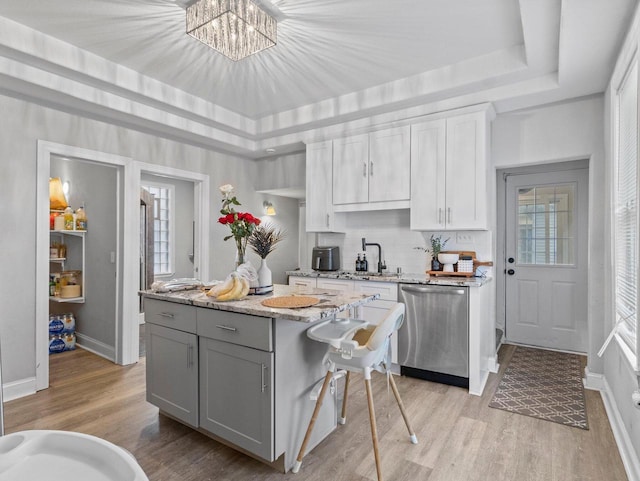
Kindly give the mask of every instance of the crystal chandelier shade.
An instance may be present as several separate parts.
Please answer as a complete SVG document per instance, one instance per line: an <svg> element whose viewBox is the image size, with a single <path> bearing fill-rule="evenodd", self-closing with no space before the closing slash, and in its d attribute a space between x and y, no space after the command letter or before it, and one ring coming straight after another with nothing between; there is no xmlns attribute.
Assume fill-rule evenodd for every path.
<svg viewBox="0 0 640 481"><path fill-rule="evenodd" d="M275 45L277 41L277 21L261 9L252 0L198 0L186 9L186 32L195 38L231 59L236 61Z"/></svg>

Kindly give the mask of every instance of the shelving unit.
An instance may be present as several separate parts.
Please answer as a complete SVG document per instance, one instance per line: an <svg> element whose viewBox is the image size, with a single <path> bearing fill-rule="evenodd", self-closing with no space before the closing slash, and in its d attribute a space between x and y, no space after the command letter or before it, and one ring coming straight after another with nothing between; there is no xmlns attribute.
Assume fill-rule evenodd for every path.
<svg viewBox="0 0 640 481"><path fill-rule="evenodd" d="M83 279L82 284L82 296L79 297L65 298L57 296L50 296L49 300L53 302L62 303L84 303L86 295L86 283L84 282L85 270L85 239L87 231L71 230L50 230L51 239L58 238L61 244L65 244L67 250L66 257L50 258L50 274L71 270L81 271ZM56 268L51 267L56 266Z"/></svg>

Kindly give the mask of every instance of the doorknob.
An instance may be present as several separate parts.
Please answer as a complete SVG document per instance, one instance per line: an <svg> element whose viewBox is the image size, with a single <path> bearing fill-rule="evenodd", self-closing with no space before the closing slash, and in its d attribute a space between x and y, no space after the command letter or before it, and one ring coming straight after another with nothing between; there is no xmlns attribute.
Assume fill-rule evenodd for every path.
<svg viewBox="0 0 640 481"><path fill-rule="evenodd" d="M511 264L515 262L515 259L513 257L509 257L507 261L507 262Z"/></svg>
<svg viewBox="0 0 640 481"><path fill-rule="evenodd" d="M509 269L507 272L508 275L513 275L515 274L515 270L513 269Z"/></svg>

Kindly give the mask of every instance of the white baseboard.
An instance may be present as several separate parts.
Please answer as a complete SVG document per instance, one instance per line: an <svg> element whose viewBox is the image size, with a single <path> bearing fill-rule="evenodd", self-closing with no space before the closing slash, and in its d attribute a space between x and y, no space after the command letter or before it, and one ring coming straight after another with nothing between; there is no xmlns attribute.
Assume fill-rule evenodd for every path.
<svg viewBox="0 0 640 481"><path fill-rule="evenodd" d="M607 382L605 377L602 375L602 388L600 391L604 405L618 448L629 481L640 481L640 462L632 444L631 439L620 414L615 399Z"/></svg>
<svg viewBox="0 0 640 481"><path fill-rule="evenodd" d="M494 373L498 373L500 366L498 362L498 358L496 354L495 356L490 357L487 364L489 372Z"/></svg>
<svg viewBox="0 0 640 481"><path fill-rule="evenodd" d="M36 377L30 377L2 384L3 394L3 400L6 402L30 395L35 394L36 392Z"/></svg>
<svg viewBox="0 0 640 481"><path fill-rule="evenodd" d="M605 379L603 374L598 374L590 372L589 368L587 366L584 371L585 375L583 379L583 384L586 389L599 391L603 391L605 387Z"/></svg>
<svg viewBox="0 0 640 481"><path fill-rule="evenodd" d="M82 348L97 355L113 362L115 362L115 350L114 346L110 346L103 343L81 333L76 332L76 336L77 340L76 342L77 346Z"/></svg>

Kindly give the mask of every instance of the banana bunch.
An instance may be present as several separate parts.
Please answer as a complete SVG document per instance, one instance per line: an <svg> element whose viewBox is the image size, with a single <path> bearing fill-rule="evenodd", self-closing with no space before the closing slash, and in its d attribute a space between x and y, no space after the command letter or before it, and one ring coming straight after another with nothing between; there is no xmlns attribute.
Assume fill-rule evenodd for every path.
<svg viewBox="0 0 640 481"><path fill-rule="evenodd" d="M207 292L207 296L214 297L216 301L229 301L242 299L248 295L250 285L249 281L236 272L232 272L225 280L224 282L213 287Z"/></svg>

